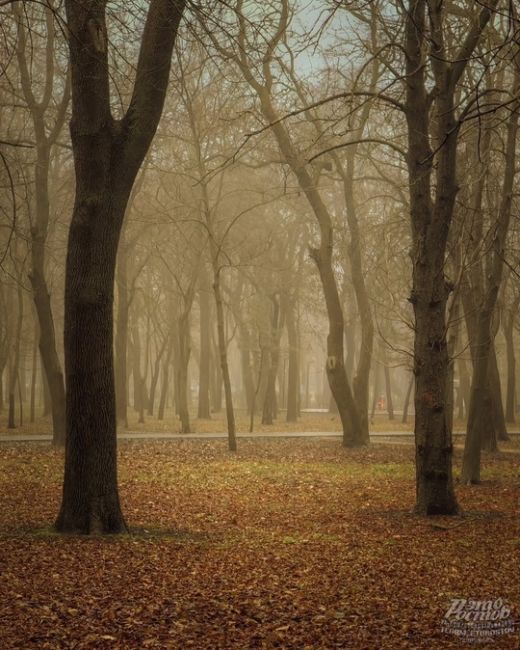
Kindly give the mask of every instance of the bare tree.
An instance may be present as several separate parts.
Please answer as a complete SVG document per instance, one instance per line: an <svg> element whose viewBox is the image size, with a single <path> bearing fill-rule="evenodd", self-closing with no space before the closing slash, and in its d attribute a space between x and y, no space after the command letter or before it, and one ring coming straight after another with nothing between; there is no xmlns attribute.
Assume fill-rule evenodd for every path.
<svg viewBox="0 0 520 650"><path fill-rule="evenodd" d="M43 90L39 99L35 96L31 77L30 68L27 59L27 28L21 2L15 2L12 7L17 27L17 45L16 52L23 96L30 112L36 146L36 157L34 163L35 201L35 218L30 230L31 240L31 257L32 267L29 275L39 324L39 345L41 357L50 392L54 434L54 444L64 445L65 441L65 389L61 364L58 354L50 294L46 278L45 259L50 213L49 182L49 170L51 151L62 131L70 96L70 78L67 72L56 111L54 111L52 103L56 78L55 54L56 38L56 29L52 3L44 8L45 59ZM54 116L54 124L49 128L51 114Z"/></svg>
<svg viewBox="0 0 520 650"><path fill-rule="evenodd" d="M117 486L116 424L113 358L113 288L118 242L126 207L134 181L155 133L163 108L175 39L185 4L184 0L150 0L142 38L133 92L128 109L120 121L111 116L110 102L106 15L106 3L92 0L83 3L66 0L72 82L72 118L70 126L76 173L76 195L69 236L66 270L65 313L65 366L67 401L67 433L63 498L56 524L58 531L88 533L98 532L117 533L126 528L120 505Z"/></svg>
<svg viewBox="0 0 520 650"><path fill-rule="evenodd" d="M488 388L490 364L491 360L490 356L494 343L495 334L492 323L502 279L504 254L511 216L512 197L516 167L516 157L518 126L520 106L518 98L520 91L520 50L517 46L513 58L514 75L513 73L512 96L514 102L510 108L510 114L507 124L504 177L501 194L501 199L491 244L490 259L486 265L486 282L484 299L477 316L475 341L474 370L469 405L467 431L461 480L467 483L478 483L480 479L480 452L482 445L482 428L478 420L481 415L480 408ZM500 399L500 409L502 404Z"/></svg>
<svg viewBox="0 0 520 650"><path fill-rule="evenodd" d="M415 316L414 371L416 378L415 392L416 484L416 512L426 515L458 513L458 507L453 487L452 470L452 441L446 413L447 386L449 363L446 336L446 304L452 286L444 274L446 249L457 190L456 164L457 142L460 124L456 111L456 96L462 76L498 1L491 2L470 19L471 23L459 49L451 57L446 47L446 8L440 0L410 0L406 9L404 47L406 55L406 94L404 107L408 130L408 163L412 238L413 284L410 298ZM428 89L430 70L435 83L433 90Z"/></svg>

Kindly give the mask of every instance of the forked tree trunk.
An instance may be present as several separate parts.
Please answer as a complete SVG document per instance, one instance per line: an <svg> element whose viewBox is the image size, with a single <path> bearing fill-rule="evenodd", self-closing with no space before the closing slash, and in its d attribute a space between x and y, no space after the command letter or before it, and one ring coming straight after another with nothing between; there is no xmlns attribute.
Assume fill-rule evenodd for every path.
<svg viewBox="0 0 520 650"><path fill-rule="evenodd" d="M110 101L105 4L88 0L83 3L65 0L72 76L72 110L71 133L76 175L76 195L69 235L65 287L65 362L67 405L66 414L67 432L62 503L56 523L58 531L82 533L117 533L127 529L120 506L117 483L116 416L113 351L113 290L117 248L125 210L136 175L153 138L164 104L173 47L184 4L181 0L151 0L143 33L133 93L127 113L120 122L114 122L110 112Z"/></svg>
<svg viewBox="0 0 520 650"><path fill-rule="evenodd" d="M422 0L410 0L405 24L406 82L405 114L407 122L408 142L407 162L408 166L413 249L411 255L413 261L411 301L415 318L414 371L416 379L415 394L416 502L415 511L420 515L453 514L458 512L452 477L452 439L446 416L446 392L449 362L446 337L446 305L450 287L444 275L446 247L456 194L456 155L457 131L454 114L454 94L458 76L462 74L464 68L455 70L449 76L443 50L443 28L442 5L430 6L431 36L427 36L426 17L426 2ZM432 152L430 130L431 105L426 86L426 73L424 50L429 46L433 49L432 70L437 84L435 100L435 139L444 143L437 153L435 198L432 202Z"/></svg>

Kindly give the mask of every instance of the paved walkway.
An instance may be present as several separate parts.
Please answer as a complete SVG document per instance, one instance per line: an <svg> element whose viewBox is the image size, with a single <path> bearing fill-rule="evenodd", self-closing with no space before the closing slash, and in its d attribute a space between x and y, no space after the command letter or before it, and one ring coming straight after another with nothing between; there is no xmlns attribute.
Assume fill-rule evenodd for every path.
<svg viewBox="0 0 520 650"><path fill-rule="evenodd" d="M118 440L212 440L227 439L227 433L199 433L183 434L163 432L135 432L130 431L118 433ZM244 439L283 438L340 438L342 434L338 432L278 432L241 433L237 433L237 438ZM0 443L19 442L51 442L52 436L48 434L24 434L22 435L0 435ZM398 439L413 440L413 434L409 431L386 431L381 432L370 432L370 438L374 441L385 441L389 439ZM453 432L453 438L460 438L465 436L465 432ZM520 436L520 432L510 432L510 436Z"/></svg>

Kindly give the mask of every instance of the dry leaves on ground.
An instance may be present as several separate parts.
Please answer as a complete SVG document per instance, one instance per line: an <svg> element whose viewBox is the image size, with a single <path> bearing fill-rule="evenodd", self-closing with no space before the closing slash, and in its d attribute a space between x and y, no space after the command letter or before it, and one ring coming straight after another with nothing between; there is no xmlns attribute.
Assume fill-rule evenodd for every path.
<svg viewBox="0 0 520 650"><path fill-rule="evenodd" d="M520 524L518 516L518 453L485 455L485 481L480 487L457 487L464 518L420 519L409 514L414 500L413 449L409 446L375 445L363 450L343 450L335 440L273 440L242 442L236 458L229 455L223 442L131 442L120 444L120 478L123 507L133 535L90 539L54 536L49 528L59 506L62 454L43 445L1 445L0 450L0 648L12 649L252 648L437 649L465 647L463 643L441 632L441 621L452 597L503 598L515 608L520 619L520 588L517 568L520 557ZM518 635L499 637L492 648L517 648Z"/></svg>

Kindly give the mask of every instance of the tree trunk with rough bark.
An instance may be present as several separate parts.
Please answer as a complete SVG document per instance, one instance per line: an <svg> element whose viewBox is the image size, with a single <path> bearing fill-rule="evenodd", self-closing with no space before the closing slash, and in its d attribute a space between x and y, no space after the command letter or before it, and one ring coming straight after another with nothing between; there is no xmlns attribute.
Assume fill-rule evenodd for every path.
<svg viewBox="0 0 520 650"><path fill-rule="evenodd" d="M128 110L122 120L116 121L111 116L105 4L89 0L82 3L65 0L72 79L72 118L70 126L76 174L76 194L68 242L65 287L65 368L67 401L66 416L67 431L62 502L56 525L58 531L72 533L118 533L126 529L118 494L116 440L116 414L113 351L113 291L117 249L125 211L135 178L153 138L164 104L174 42L184 6L183 0L151 0L142 37L134 87Z"/></svg>
<svg viewBox="0 0 520 650"><path fill-rule="evenodd" d="M408 147L407 157L412 235L412 289L410 298L415 318L414 365L415 378L416 512L422 515L453 515L459 511L454 491L452 471L452 435L446 415L446 393L449 365L446 335L446 304L452 286L444 274L447 243L457 191L456 176L456 161L458 126L455 114L455 93L466 66L492 13L492 7L481 9L478 21L463 39L459 51L454 53L452 63L445 49L445 20L443 3L409 0L404 35L406 58L405 102L403 106L407 123ZM435 95L429 95L428 69L429 65L435 82ZM435 143L443 143L434 152ZM435 183L431 177L435 168ZM425 52L429 52L429 58L425 60ZM426 14L430 22L426 26Z"/></svg>

